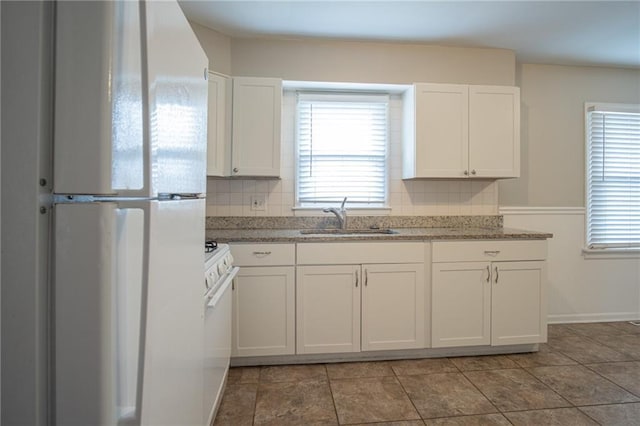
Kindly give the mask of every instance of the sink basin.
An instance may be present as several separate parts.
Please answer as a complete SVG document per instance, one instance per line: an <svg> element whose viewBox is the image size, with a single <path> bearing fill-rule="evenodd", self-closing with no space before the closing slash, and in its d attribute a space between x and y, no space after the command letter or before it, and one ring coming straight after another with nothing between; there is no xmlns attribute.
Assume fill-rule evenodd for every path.
<svg viewBox="0 0 640 426"><path fill-rule="evenodd" d="M367 234L395 234L399 232L391 229L346 229L345 230L339 229L308 229L300 230L300 234L325 234L344 235Z"/></svg>

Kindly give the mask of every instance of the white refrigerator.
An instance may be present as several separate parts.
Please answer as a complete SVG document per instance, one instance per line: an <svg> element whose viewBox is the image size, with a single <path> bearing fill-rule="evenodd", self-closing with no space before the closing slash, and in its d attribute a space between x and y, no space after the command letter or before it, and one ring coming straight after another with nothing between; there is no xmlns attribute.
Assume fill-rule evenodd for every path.
<svg viewBox="0 0 640 426"><path fill-rule="evenodd" d="M51 276L52 325L51 392L52 423L60 425L114 425L118 424L183 425L203 424L202 373L203 282L206 174L207 59L176 1L128 1L60 1L56 3L55 22L54 155L53 268Z"/></svg>

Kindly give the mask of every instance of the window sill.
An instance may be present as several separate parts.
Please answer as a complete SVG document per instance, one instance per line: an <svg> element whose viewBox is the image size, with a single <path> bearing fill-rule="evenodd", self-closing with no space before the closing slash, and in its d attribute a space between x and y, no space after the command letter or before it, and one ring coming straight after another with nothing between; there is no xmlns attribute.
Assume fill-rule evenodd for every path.
<svg viewBox="0 0 640 426"><path fill-rule="evenodd" d="M626 249L622 248L596 249L583 248L582 253L585 260L592 259L640 259L640 248L630 248Z"/></svg>
<svg viewBox="0 0 640 426"><path fill-rule="evenodd" d="M391 214L391 207L349 207L347 210L347 216L387 216ZM322 211L324 207L309 207L297 206L291 208L295 216L323 216L327 214Z"/></svg>

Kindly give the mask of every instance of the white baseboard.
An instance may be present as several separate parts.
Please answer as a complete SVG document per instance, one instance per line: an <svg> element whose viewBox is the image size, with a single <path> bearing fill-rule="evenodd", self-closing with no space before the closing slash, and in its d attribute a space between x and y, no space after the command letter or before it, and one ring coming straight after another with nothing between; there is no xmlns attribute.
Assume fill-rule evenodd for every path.
<svg viewBox="0 0 640 426"><path fill-rule="evenodd" d="M605 322L628 321L640 320L640 312L618 312L614 313L579 314L570 314L548 315L548 324L574 323L595 322Z"/></svg>

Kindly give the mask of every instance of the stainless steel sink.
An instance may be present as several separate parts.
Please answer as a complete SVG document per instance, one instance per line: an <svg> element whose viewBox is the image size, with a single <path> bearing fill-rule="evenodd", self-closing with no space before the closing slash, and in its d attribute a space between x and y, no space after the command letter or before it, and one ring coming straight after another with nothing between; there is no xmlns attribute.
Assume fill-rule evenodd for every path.
<svg viewBox="0 0 640 426"><path fill-rule="evenodd" d="M344 235L367 234L395 234L399 232L391 229L383 228L385 229L319 229L306 229L300 230L300 234L325 234Z"/></svg>

